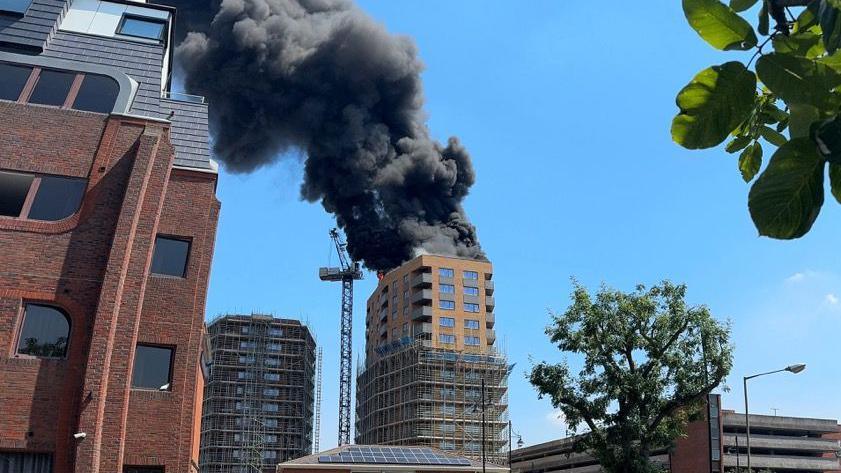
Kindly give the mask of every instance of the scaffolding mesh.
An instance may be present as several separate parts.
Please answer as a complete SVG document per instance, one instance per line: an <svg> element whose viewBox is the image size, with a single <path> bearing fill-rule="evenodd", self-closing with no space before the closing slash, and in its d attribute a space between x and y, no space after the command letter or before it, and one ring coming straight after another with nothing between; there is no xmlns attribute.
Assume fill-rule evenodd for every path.
<svg viewBox="0 0 841 473"><path fill-rule="evenodd" d="M357 384L357 401L356 440L357 444L429 446L476 459L482 459L482 381L485 381L485 441L487 462L507 465L508 451L508 379L509 367L505 356L496 353L475 354L432 348L419 341L380 357L367 367L360 366Z"/></svg>
<svg viewBox="0 0 841 473"><path fill-rule="evenodd" d="M312 446L314 407L315 360L315 342L306 326L295 320L280 319L262 315L227 315L215 319L208 327L213 359L210 377L204 392L200 465L202 473L253 473L274 472L276 464L310 454Z"/></svg>

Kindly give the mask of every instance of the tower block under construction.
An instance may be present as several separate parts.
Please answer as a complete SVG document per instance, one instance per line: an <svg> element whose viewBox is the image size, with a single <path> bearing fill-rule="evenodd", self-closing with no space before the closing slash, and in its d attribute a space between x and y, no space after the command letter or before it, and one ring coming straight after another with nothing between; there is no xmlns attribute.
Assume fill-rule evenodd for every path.
<svg viewBox="0 0 841 473"><path fill-rule="evenodd" d="M478 459L485 453L488 462L506 463L508 442L507 381L509 369L505 355L496 350L494 287L490 262L423 254L382 276L377 288L367 301L365 365L358 368L356 438L357 444L428 446Z"/></svg>

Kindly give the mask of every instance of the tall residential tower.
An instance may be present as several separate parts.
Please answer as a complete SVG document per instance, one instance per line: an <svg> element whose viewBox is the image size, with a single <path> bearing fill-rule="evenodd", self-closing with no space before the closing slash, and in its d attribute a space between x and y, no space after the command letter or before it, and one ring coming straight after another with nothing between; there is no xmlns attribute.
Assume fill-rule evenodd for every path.
<svg viewBox="0 0 841 473"><path fill-rule="evenodd" d="M281 319L259 314L246 315L228 315L215 319L208 327L213 363L210 378L205 388L200 465L202 473L253 472L259 471L274 472L276 464L311 454L313 435L315 366L315 342L308 328L296 320Z"/></svg>
<svg viewBox="0 0 841 473"><path fill-rule="evenodd" d="M170 94L174 8L127 0L0 0L0 250L0 471L36 473L197 472L201 396L205 374L200 361L204 346L204 309L220 205L215 196L218 172L208 153L207 106L203 98Z"/></svg>
<svg viewBox="0 0 841 473"><path fill-rule="evenodd" d="M385 274L367 303L365 365L360 367L357 382L357 406L356 439L358 444L429 446L481 459L484 444L487 461L504 463L507 449L507 383L508 367L505 357L496 349L494 289L492 267L489 262L430 255L422 255Z"/></svg>

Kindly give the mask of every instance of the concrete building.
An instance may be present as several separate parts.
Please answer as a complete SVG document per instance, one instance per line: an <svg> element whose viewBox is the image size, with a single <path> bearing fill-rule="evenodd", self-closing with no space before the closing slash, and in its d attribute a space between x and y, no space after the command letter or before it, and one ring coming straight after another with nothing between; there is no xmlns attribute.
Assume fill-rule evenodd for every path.
<svg viewBox="0 0 841 473"><path fill-rule="evenodd" d="M756 471L775 473L841 473L841 464L837 455L841 448L839 442L841 430L836 420L760 415L751 414L751 467ZM746 454L745 415L721 409L719 395L710 395L705 418L687 425L686 436L676 440L675 445L657 449L651 460L673 473L702 473L735 472L740 468L746 468ZM512 473L536 473L557 472L596 473L601 471L597 461L589 454L575 452L573 446L575 438L565 438L512 451Z"/></svg>
<svg viewBox="0 0 841 473"><path fill-rule="evenodd" d="M0 249L0 428L0 471L70 473L197 472L201 396L205 374L200 361L204 345L204 305L220 205L215 196L218 173L208 154L207 106L201 97L176 97L169 92L174 10L164 6L118 0L0 0Z"/></svg>
<svg viewBox="0 0 841 473"><path fill-rule="evenodd" d="M508 473L508 468L492 463L483 464L477 460L426 447L408 447L347 445L332 450L290 461L277 465L276 473L369 473L373 471L387 473Z"/></svg>
<svg viewBox="0 0 841 473"><path fill-rule="evenodd" d="M494 289L492 267L489 262L438 256L424 255L416 258L382 276L377 288L367 301L365 365L358 368L356 438L357 444L420 446L431 447L476 459L482 458L484 443L486 459L491 462L505 463L507 459L507 387L508 367L506 359L495 347Z"/></svg>
<svg viewBox="0 0 841 473"><path fill-rule="evenodd" d="M212 368L209 381L205 387L201 444L200 468L202 473L220 473L265 471L272 472L278 463L308 455L312 452L313 434L315 366L315 342L308 328L299 321L256 315L228 315L217 318L208 327L212 357Z"/></svg>

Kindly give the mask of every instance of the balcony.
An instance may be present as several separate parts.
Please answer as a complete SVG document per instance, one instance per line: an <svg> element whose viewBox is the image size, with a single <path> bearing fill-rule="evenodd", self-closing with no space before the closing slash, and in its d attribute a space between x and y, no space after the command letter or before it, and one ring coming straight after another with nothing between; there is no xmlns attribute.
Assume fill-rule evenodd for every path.
<svg viewBox="0 0 841 473"><path fill-rule="evenodd" d="M828 458L801 456L767 455L751 454L752 468L762 469L781 470L816 471L835 471L841 469L838 458ZM725 454L723 457L723 467L733 467L737 466L737 456L734 454ZM741 458L741 464L744 465L744 458ZM751 438L753 441L753 434Z"/></svg>
<svg viewBox="0 0 841 473"><path fill-rule="evenodd" d="M412 316L412 320L430 320L433 314L432 306L420 306L413 308L412 313L411 311Z"/></svg>
<svg viewBox="0 0 841 473"><path fill-rule="evenodd" d="M782 436L776 435L763 435L751 434L751 443L752 449L766 449L779 451L788 450L795 450L822 453L832 453L838 449L838 441L830 439L810 437ZM746 446L746 436L743 434L735 434L725 433L723 437L723 444L725 448L729 447Z"/></svg>
<svg viewBox="0 0 841 473"><path fill-rule="evenodd" d="M495 330L491 329L487 329L486 332L487 344L491 344L495 343L496 337L496 335Z"/></svg>
<svg viewBox="0 0 841 473"><path fill-rule="evenodd" d="M421 287L426 288L430 288L432 284L433 278L432 273L422 273L415 275L411 282L412 288Z"/></svg>
<svg viewBox="0 0 841 473"><path fill-rule="evenodd" d="M485 280L484 284L486 296L487 295L491 296L494 292L495 287L494 286L494 282L491 280Z"/></svg>
<svg viewBox="0 0 841 473"><path fill-rule="evenodd" d="M495 314L491 312L489 312L485 314L486 324L487 329L491 329L494 327L495 323Z"/></svg>
<svg viewBox="0 0 841 473"><path fill-rule="evenodd" d="M462 279L462 283L464 287L474 287L478 288L479 286L479 280L477 279Z"/></svg>
<svg viewBox="0 0 841 473"><path fill-rule="evenodd" d="M414 292L410 301L414 304L427 303L431 303L432 299L432 289L422 289L422 290Z"/></svg>
<svg viewBox="0 0 841 473"><path fill-rule="evenodd" d="M485 299L485 305L487 306L487 310L490 311L494 310L495 304L495 298L492 296L486 296Z"/></svg>
<svg viewBox="0 0 841 473"><path fill-rule="evenodd" d="M382 324L379 329L379 334L381 338L383 338L387 336L388 332L388 327L386 324Z"/></svg>

